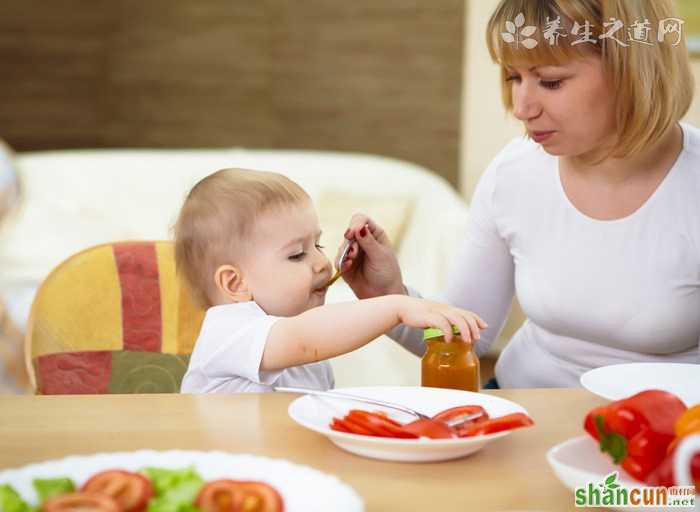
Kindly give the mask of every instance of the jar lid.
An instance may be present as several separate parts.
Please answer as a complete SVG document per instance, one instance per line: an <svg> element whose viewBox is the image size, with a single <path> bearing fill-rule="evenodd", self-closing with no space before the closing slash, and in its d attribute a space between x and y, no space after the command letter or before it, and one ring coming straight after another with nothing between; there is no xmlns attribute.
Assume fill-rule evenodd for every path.
<svg viewBox="0 0 700 512"><path fill-rule="evenodd" d="M439 337L443 336L444 334L442 330L438 328L431 327L424 329L423 338L424 341L432 338ZM459 336L460 332L458 328L453 325L452 328L453 334Z"/></svg>

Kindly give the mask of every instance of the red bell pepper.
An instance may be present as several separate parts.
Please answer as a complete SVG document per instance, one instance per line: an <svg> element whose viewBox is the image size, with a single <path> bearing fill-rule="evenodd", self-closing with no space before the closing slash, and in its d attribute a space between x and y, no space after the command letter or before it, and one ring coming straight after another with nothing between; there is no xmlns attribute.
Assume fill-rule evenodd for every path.
<svg viewBox="0 0 700 512"><path fill-rule="evenodd" d="M674 486L678 484L675 479L674 470L674 451L670 452L655 470L648 475L645 481L649 486L663 486L667 487ZM700 489L700 454L696 454L691 460L691 477L696 488Z"/></svg>
<svg viewBox="0 0 700 512"><path fill-rule="evenodd" d="M667 457L662 462L647 478L646 481L649 485L658 486L672 486L677 484L674 474L674 453L679 442L684 438L693 434L700 434L700 404L686 410L677 420L674 428L676 436L673 442L669 445ZM700 454L696 454L691 461L691 477L696 487L700 490Z"/></svg>
<svg viewBox="0 0 700 512"><path fill-rule="evenodd" d="M616 464L620 464L632 477L640 481L645 481L646 477L659 466L666 456L668 447L675 437L674 426L677 420L686 409L685 404L673 394L659 390L646 390L630 397L590 411L584 420L584 428L593 438L599 441L601 451L610 454Z"/></svg>

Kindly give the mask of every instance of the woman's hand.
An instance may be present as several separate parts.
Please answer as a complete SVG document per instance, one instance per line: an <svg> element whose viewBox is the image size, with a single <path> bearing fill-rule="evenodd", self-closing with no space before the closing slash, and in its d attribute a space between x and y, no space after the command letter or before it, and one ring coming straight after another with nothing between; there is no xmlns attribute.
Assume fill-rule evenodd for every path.
<svg viewBox="0 0 700 512"><path fill-rule="evenodd" d="M389 239L383 229L367 216L362 214L355 214L351 219L349 226L344 235L347 240L353 240L352 244L342 268L343 277L358 298L363 299L392 294L408 295L403 282L400 268ZM342 245L336 257L336 262L340 256Z"/></svg>
<svg viewBox="0 0 700 512"><path fill-rule="evenodd" d="M422 328L437 327L442 331L446 341L450 341L453 337L452 326L457 327L463 340L467 342L474 342L480 338L479 331L484 329L488 326L479 316L470 311L450 306L446 304L413 297L399 296L398 313L400 322L409 326Z"/></svg>

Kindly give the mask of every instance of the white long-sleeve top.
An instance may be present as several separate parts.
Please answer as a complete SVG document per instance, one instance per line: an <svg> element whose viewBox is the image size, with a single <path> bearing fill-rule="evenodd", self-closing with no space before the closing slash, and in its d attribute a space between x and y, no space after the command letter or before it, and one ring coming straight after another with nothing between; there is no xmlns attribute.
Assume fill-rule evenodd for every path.
<svg viewBox="0 0 700 512"><path fill-rule="evenodd" d="M675 164L648 200L630 216L610 221L595 220L580 212L568 199L561 184L557 157L547 154L537 143L520 137L506 146L488 167L476 188L470 211L470 220L443 298L450 304L477 312L489 325L477 346L477 353L483 354L502 329L515 292L527 319L502 352L495 370L501 387L578 387L581 374L596 367L626 362L665 362L700 363L700 130L682 122L683 148ZM400 327L389 334L418 356L424 352L420 330Z"/></svg>

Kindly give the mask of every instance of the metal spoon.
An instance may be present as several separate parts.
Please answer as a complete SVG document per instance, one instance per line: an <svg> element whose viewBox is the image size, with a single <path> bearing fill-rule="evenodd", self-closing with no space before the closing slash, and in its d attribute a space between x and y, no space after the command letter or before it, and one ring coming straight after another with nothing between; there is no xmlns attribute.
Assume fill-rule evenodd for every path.
<svg viewBox="0 0 700 512"><path fill-rule="evenodd" d="M344 263L352 243L352 240L347 240L346 238L341 254L336 272L322 288L327 288L329 287L338 280L342 273L342 267Z"/></svg>
<svg viewBox="0 0 700 512"><path fill-rule="evenodd" d="M310 388L292 387L273 387L274 391L281 392L300 393L309 395L325 397L337 399L343 399L376 405L397 410L416 417L422 420L432 420L431 417L408 407L401 405L376 399L372 399L356 395L332 391L322 391ZM482 412L476 412L454 418L444 423L449 427L454 427L482 416Z"/></svg>

